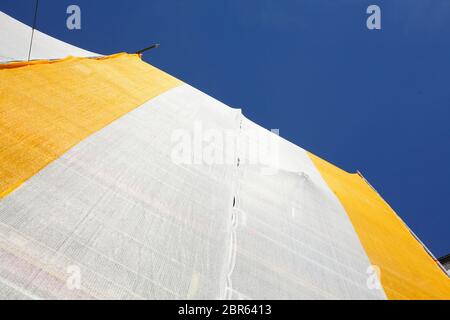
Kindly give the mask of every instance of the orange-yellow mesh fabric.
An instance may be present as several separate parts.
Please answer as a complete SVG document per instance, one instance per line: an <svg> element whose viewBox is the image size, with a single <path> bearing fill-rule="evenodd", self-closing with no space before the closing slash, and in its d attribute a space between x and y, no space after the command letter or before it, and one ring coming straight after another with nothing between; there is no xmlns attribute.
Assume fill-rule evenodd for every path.
<svg viewBox="0 0 450 320"><path fill-rule="evenodd" d="M314 163L329 186L336 195L344 207L355 229L372 264L378 266L381 272L381 282L384 290L389 299L450 299L450 279L416 239L403 222L377 192L372 189L364 179L357 174L350 174L312 154L309 154Z"/></svg>
<svg viewBox="0 0 450 320"><path fill-rule="evenodd" d="M180 81L141 60L139 56L124 53L106 57L93 59L72 57L56 61L38 61L27 63L20 62L0 65L0 198L4 197L48 164L85 138L152 98L180 84Z"/></svg>

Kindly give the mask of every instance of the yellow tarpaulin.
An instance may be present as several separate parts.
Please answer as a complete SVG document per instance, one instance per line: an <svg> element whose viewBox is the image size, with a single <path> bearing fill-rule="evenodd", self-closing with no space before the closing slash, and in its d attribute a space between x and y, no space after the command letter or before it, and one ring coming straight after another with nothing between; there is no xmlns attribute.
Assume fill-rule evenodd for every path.
<svg viewBox="0 0 450 320"><path fill-rule="evenodd" d="M450 299L450 279L426 251L388 204L357 174L350 174L310 153L311 158L323 177L344 207L372 264L380 268L381 283L385 292L389 299Z"/></svg>
<svg viewBox="0 0 450 320"><path fill-rule="evenodd" d="M25 62L5 64L0 67L0 198L4 197L44 167L82 140L152 98L180 84L179 80L141 61L138 55L132 55L124 53L95 59L70 57L62 60Z"/></svg>

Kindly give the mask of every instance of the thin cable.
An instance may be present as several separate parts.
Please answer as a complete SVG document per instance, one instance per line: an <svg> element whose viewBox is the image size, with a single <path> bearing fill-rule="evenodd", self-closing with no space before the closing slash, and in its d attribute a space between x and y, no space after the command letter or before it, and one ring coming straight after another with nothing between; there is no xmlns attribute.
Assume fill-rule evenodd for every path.
<svg viewBox="0 0 450 320"><path fill-rule="evenodd" d="M30 61L32 48L33 41L35 28L36 28L37 15L39 3L39 0L36 0L36 4L35 8L34 19L32 29L31 41L30 44L28 57L28 61Z"/></svg>
<svg viewBox="0 0 450 320"><path fill-rule="evenodd" d="M159 44L154 44L148 47L143 49L136 52L134 53L138 54L142 54L147 51L157 48L161 45Z"/></svg>

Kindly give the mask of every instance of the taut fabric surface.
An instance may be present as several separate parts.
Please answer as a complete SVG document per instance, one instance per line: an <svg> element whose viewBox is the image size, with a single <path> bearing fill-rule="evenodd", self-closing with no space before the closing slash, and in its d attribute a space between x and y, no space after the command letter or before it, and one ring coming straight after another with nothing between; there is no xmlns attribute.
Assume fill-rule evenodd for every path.
<svg viewBox="0 0 450 320"><path fill-rule="evenodd" d="M450 299L450 279L426 251L417 239L412 234L404 223L381 197L364 179L357 174L350 174L311 154L310 155L314 163L332 190L337 196L343 205L355 228L366 252L372 263L380 268L382 285L389 299Z"/></svg>
<svg viewBox="0 0 450 320"><path fill-rule="evenodd" d="M0 198L4 197L37 172L83 139L157 95L180 84L180 81L141 61L137 55L120 54L109 57L95 59L81 58L69 58L53 62L44 61L29 63L15 63L0 66Z"/></svg>
<svg viewBox="0 0 450 320"><path fill-rule="evenodd" d="M232 198L232 187L236 172L236 165L176 164L171 159L173 129L178 128L193 136L196 121L202 121L204 129L227 130L234 133L238 127L238 112L225 106L187 85L183 85L160 95L84 140L31 178L20 188L0 202L0 293L3 298L28 297L67 299L93 298L107 299L217 299L226 297L226 275L228 271ZM81 289L68 290L66 283L69 278L71 267L79 268L81 279Z"/></svg>
<svg viewBox="0 0 450 320"><path fill-rule="evenodd" d="M336 197L330 190L304 150L244 118L242 124L239 174L235 214L236 252L235 263L231 277L232 298L275 299L386 299L383 290L370 289L367 285L367 271L370 263L346 213ZM271 150L261 163L253 163L251 149L257 147L261 148L271 144Z"/></svg>

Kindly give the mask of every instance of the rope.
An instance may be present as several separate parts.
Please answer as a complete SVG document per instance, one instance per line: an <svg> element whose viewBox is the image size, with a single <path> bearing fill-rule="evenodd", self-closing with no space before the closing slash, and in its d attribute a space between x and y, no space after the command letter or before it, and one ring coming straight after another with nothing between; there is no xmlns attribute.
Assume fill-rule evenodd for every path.
<svg viewBox="0 0 450 320"><path fill-rule="evenodd" d="M35 9L34 18L32 30L31 40L30 44L28 57L28 61L30 61L32 48L33 41L35 28L36 28L37 12L38 12L39 0L36 0L36 4Z"/></svg>

